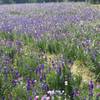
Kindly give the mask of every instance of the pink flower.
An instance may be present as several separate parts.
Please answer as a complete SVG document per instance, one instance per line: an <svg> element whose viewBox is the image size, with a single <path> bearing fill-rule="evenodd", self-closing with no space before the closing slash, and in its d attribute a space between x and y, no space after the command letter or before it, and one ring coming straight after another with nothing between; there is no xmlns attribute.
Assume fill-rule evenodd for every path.
<svg viewBox="0 0 100 100"><path fill-rule="evenodd" d="M45 94L44 96L42 96L41 100L50 100L50 99L49 95L48 98Z"/></svg>
<svg viewBox="0 0 100 100"><path fill-rule="evenodd" d="M38 100L39 98L39 96L35 96L34 100Z"/></svg>
<svg viewBox="0 0 100 100"><path fill-rule="evenodd" d="M42 96L41 100L46 100L46 95L45 95L43 96Z"/></svg>
<svg viewBox="0 0 100 100"><path fill-rule="evenodd" d="M76 96L80 96L80 91L77 91Z"/></svg>
<svg viewBox="0 0 100 100"><path fill-rule="evenodd" d="M46 97L46 100L50 100L50 97Z"/></svg>

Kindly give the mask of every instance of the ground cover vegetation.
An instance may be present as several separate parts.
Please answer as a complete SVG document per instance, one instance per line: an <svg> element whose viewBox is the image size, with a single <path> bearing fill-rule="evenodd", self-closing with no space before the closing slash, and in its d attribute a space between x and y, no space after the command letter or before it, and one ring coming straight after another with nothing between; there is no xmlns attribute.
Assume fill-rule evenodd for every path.
<svg viewBox="0 0 100 100"><path fill-rule="evenodd" d="M100 23L99 25L100 19L100 13L99 6L94 6L89 4L79 3L51 3L47 4L36 4L2 5L0 7L0 100L59 100L100 100Z"/></svg>

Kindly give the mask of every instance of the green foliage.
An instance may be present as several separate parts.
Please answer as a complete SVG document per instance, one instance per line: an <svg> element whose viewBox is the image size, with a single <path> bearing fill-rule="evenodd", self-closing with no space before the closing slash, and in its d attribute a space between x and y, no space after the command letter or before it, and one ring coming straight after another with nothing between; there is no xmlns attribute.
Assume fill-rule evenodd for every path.
<svg viewBox="0 0 100 100"><path fill-rule="evenodd" d="M82 81L82 77L79 75L73 75L73 82L74 80L73 84L74 82L73 86L77 88L81 88L80 87Z"/></svg>
<svg viewBox="0 0 100 100"><path fill-rule="evenodd" d="M48 51L52 54L59 54L62 50L62 46L61 42L60 42L56 40L52 40L48 41Z"/></svg>
<svg viewBox="0 0 100 100"><path fill-rule="evenodd" d="M13 87L12 89L12 83L11 85L12 78L11 74L8 74L8 80L4 81L4 77L3 72L0 72L0 97L5 96L3 95L9 94L9 90L12 93L15 99L18 99L17 96L20 99L25 100L27 99L27 95L26 89L25 87L27 83L25 83L26 78L28 77L32 79L36 79L37 81L36 85L34 87L37 91L36 93L42 96L42 95L46 92L41 89L41 83L39 79L40 75L36 75L35 71L36 67L37 67L42 64L45 64L46 66L41 72L40 68L41 75L45 74L42 72L45 72L46 73L46 80L44 80L49 86L50 90L65 90L68 99L71 100L74 98L71 96L74 89L78 89L83 92L81 92L81 96L86 96L88 93L88 84L82 83L82 78L81 76L73 75L71 72L70 68L68 67L70 62L67 63L66 61L73 61L71 62L79 61L87 67L96 74L96 80L99 81L100 74L98 64L99 66L99 60L100 58L98 50L96 47L96 43L92 44L90 48L91 50L87 52L86 53L84 48L80 42L82 39L80 34L79 34L76 29L75 33L77 33L72 35L74 36L69 37L64 40L52 40L45 38L44 38L40 40L36 40L32 37L27 35L18 34L20 35L5 33L0 35L0 39L2 40L2 39L7 41L10 40L13 42L14 42L17 40L22 42L22 46L20 47L19 45L20 52L17 51L17 47L15 47L15 46L11 48L8 46L0 46L0 64L2 64L4 68L4 66L2 61L2 55L6 55L12 59L11 66L8 68L13 67L18 70L18 71L21 75L21 78L23 78L22 82L22 86L19 82L17 87ZM55 54L57 55L62 54L64 58L62 58L65 64L67 65L64 65L61 71L61 72L60 76L56 71L55 69L47 73L46 72L47 69L48 71L48 66L52 67L50 66L52 65L47 64L48 62L43 59L41 59L38 55L42 52L43 52L46 54L50 53L51 54ZM86 38L86 37L90 38L95 41L98 39L98 36L91 35L90 33L86 33L83 37ZM75 100L79 100L79 97L76 97ZM99 92L98 88L94 91ZM67 81L67 85L64 84L65 81ZM74 32L74 29L70 30ZM8 100L8 95L6 97ZM96 52L96 56L95 54L94 52ZM59 60L61 60L60 57ZM59 63L62 64L62 63L63 62ZM82 85L82 87L79 86ZM29 94L32 95L32 93ZM70 95L70 99L69 97Z"/></svg>
<svg viewBox="0 0 100 100"><path fill-rule="evenodd" d="M51 71L53 72L50 72L47 76L46 80L49 85L50 89L51 89L54 90L52 89L56 90L58 89L59 90L64 90L64 74L62 72L62 75L58 75L55 71ZM56 81L55 82L55 80L56 80Z"/></svg>
<svg viewBox="0 0 100 100"><path fill-rule="evenodd" d="M63 41L52 40L48 40L47 42L47 39L43 39L36 42L36 47L40 49L38 50L44 52L49 52L51 54L58 54L62 52L63 50Z"/></svg>
<svg viewBox="0 0 100 100"><path fill-rule="evenodd" d="M100 3L100 0L88 0L86 1L92 4L96 4Z"/></svg>
<svg viewBox="0 0 100 100"><path fill-rule="evenodd" d="M3 80L3 77L1 78L2 75L0 73L0 97L2 97L6 95L6 98L8 98L8 94L12 91L13 87L11 83L7 83L7 82Z"/></svg>
<svg viewBox="0 0 100 100"><path fill-rule="evenodd" d="M9 3L14 3L14 1L12 0L1 0L1 3L6 3L11 4Z"/></svg>
<svg viewBox="0 0 100 100"><path fill-rule="evenodd" d="M27 99L27 93L25 88L21 85L18 86L14 89L13 89L12 93L15 97L16 100L17 98L23 100Z"/></svg>
<svg viewBox="0 0 100 100"><path fill-rule="evenodd" d="M40 51L45 52L47 49L47 44L45 39L41 39L43 40L38 40L36 44L37 48L39 48Z"/></svg>

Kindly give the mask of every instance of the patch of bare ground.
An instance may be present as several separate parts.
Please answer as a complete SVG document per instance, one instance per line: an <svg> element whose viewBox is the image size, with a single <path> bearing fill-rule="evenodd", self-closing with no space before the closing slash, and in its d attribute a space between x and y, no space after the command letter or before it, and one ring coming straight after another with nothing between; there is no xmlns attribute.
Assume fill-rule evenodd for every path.
<svg viewBox="0 0 100 100"><path fill-rule="evenodd" d="M79 65L75 62L72 67L71 70L72 73L76 75L80 75L82 77L82 81L87 82L89 82L91 80L96 81L94 80L95 74L94 73L90 71L87 67L82 64L79 64Z"/></svg>

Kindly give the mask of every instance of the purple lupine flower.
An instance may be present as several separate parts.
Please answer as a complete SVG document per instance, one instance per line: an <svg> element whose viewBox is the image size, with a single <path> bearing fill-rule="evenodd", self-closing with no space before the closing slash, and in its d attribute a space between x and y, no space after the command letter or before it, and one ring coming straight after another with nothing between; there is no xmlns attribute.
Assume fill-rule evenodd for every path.
<svg viewBox="0 0 100 100"><path fill-rule="evenodd" d="M17 46L21 46L22 44L22 42L18 40L16 40L16 44Z"/></svg>
<svg viewBox="0 0 100 100"><path fill-rule="evenodd" d="M13 46L13 42L10 40L6 42L6 46L11 48Z"/></svg>
<svg viewBox="0 0 100 100"><path fill-rule="evenodd" d="M36 82L36 80L32 79L34 80L32 80L28 78L27 81L27 86L26 84L27 90L28 91L29 91L33 88L32 87Z"/></svg>
<svg viewBox="0 0 100 100"><path fill-rule="evenodd" d="M94 86L94 84L92 80L89 82L89 90L93 89L91 90L93 90Z"/></svg>
<svg viewBox="0 0 100 100"><path fill-rule="evenodd" d="M31 85L29 84L27 84L27 91L31 90Z"/></svg>
<svg viewBox="0 0 100 100"><path fill-rule="evenodd" d="M4 58L4 64L7 65L10 63L10 58L6 56Z"/></svg>
<svg viewBox="0 0 100 100"><path fill-rule="evenodd" d="M6 67L4 67L4 75L6 81L8 78L8 68Z"/></svg>
<svg viewBox="0 0 100 100"><path fill-rule="evenodd" d="M80 91L78 89L74 89L72 92L72 96L75 97L81 96L80 95Z"/></svg>
<svg viewBox="0 0 100 100"><path fill-rule="evenodd" d="M42 75L40 75L40 81L44 80L43 79Z"/></svg>
<svg viewBox="0 0 100 100"><path fill-rule="evenodd" d="M3 95L2 100L5 100L5 96L4 97Z"/></svg>
<svg viewBox="0 0 100 100"><path fill-rule="evenodd" d="M31 80L29 79L27 79L27 84L26 88L27 86L27 91L30 91L31 89Z"/></svg>
<svg viewBox="0 0 100 100"><path fill-rule="evenodd" d="M17 84L17 80L13 80L12 82L13 86L16 86Z"/></svg>
<svg viewBox="0 0 100 100"><path fill-rule="evenodd" d="M73 97L77 96L75 94L75 90L74 90L71 92L71 96Z"/></svg>
<svg viewBox="0 0 100 100"><path fill-rule="evenodd" d="M93 94L94 84L92 80L90 81L89 82L89 95L92 96L93 96Z"/></svg>
<svg viewBox="0 0 100 100"><path fill-rule="evenodd" d="M17 70L15 74L16 78L19 78L20 76L20 74Z"/></svg>
<svg viewBox="0 0 100 100"><path fill-rule="evenodd" d="M11 70L11 73L14 80L16 78L15 73L15 69L13 68L9 69Z"/></svg>
<svg viewBox="0 0 100 100"><path fill-rule="evenodd" d="M49 89L48 85L46 83L42 83L42 89L46 91L50 90Z"/></svg>
<svg viewBox="0 0 100 100"><path fill-rule="evenodd" d="M44 64L41 64L41 69L44 70Z"/></svg>
<svg viewBox="0 0 100 100"><path fill-rule="evenodd" d="M33 97L29 96L28 100L32 100L32 98Z"/></svg>
<svg viewBox="0 0 100 100"><path fill-rule="evenodd" d="M56 69L58 75L61 75L61 67L57 67L57 71Z"/></svg>
<svg viewBox="0 0 100 100"><path fill-rule="evenodd" d="M34 85L37 81L38 80L33 80L35 79L31 80L31 83Z"/></svg>
<svg viewBox="0 0 100 100"><path fill-rule="evenodd" d="M38 74L38 68L35 69L36 74Z"/></svg>
<svg viewBox="0 0 100 100"><path fill-rule="evenodd" d="M41 68L42 67L38 66L35 71L37 75L38 73L40 76L41 72Z"/></svg>

